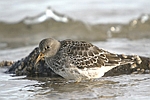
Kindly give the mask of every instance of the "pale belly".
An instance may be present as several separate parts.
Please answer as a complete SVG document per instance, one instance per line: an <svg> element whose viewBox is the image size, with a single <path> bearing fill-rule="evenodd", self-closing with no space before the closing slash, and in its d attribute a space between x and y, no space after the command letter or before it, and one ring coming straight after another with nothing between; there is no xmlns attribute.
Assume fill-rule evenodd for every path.
<svg viewBox="0 0 150 100"><path fill-rule="evenodd" d="M113 68L112 66L110 67L103 67L105 66L101 67L89 68L80 69L76 67L74 68L64 68L64 71L59 71L59 73L55 72L58 74L65 78L65 79L70 80L74 80L79 81L84 80L88 80L102 77L105 73L106 72Z"/></svg>

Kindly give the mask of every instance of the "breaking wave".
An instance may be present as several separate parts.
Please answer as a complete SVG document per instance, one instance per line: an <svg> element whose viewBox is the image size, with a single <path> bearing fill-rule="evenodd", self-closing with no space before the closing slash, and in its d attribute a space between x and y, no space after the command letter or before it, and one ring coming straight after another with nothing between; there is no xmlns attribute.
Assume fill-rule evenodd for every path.
<svg viewBox="0 0 150 100"><path fill-rule="evenodd" d="M0 22L0 42L6 46L6 42L8 46L12 47L11 46L15 47L27 45L36 44L43 38L47 37L51 37L59 39L65 39L67 38L79 40L94 41L107 40L105 39L112 38L122 38L135 39L150 38L150 15L146 14L141 15L139 18L131 20L130 23L126 24L98 24L94 25L82 22L83 21L75 20L73 19L66 16L67 15L60 14L53 10L52 8L48 7L46 11L34 17L27 17L22 20L22 21L15 23L10 23Z"/></svg>

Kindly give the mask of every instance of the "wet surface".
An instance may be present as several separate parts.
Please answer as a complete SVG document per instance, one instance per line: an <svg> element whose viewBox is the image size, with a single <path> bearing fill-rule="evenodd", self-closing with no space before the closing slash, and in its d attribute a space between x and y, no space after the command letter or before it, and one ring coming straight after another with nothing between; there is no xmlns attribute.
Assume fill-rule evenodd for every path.
<svg viewBox="0 0 150 100"><path fill-rule="evenodd" d="M150 75L149 74L131 75L127 75L112 77L106 77L102 78L92 81L77 83L66 82L66 81L62 79L58 79L42 78L36 78L22 79L22 77L11 77L11 76L7 74L8 75L0 74L4 76L2 77L1 78L1 83L0 90L1 88L0 95L0 99L7 99L14 100L20 98L23 100L31 99L35 100L35 99L39 100L42 99L46 100L63 99L96 99L109 100L107 99L120 100L120 99L124 100L128 99L129 100L146 99L150 99L149 94L150 96L149 90L150 86L149 83L150 79Z"/></svg>

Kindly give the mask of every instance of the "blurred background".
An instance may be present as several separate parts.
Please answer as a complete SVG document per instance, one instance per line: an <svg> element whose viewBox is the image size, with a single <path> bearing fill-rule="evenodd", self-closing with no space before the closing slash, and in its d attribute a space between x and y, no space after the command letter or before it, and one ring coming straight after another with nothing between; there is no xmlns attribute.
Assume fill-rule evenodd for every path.
<svg viewBox="0 0 150 100"><path fill-rule="evenodd" d="M15 0L11 1L5 0L1 0L0 3L0 49L13 48L31 45L37 44L40 40L46 37L51 37L56 38L61 40L64 39L69 38L77 40L94 41L98 41L105 40L109 38L126 38L132 40L134 40L146 38L150 39L150 21L149 17L150 7L150 0L112 0L84 0L80 1L72 0L32 0Z"/></svg>
<svg viewBox="0 0 150 100"><path fill-rule="evenodd" d="M47 7L51 7L51 8L59 13L66 15L73 19L82 21L94 24L105 23L127 23L133 19L137 18L143 14L149 14L150 10L149 8L150 4L150 1L148 0L137 0L135 3L135 0L121 0L123 1L117 0L84 0L76 2L75 0L43 0L14 0L10 2L10 1L5 0L1 0L0 5L0 20L6 22L17 22L22 20L26 17L34 17L41 13L45 12L45 11Z"/></svg>

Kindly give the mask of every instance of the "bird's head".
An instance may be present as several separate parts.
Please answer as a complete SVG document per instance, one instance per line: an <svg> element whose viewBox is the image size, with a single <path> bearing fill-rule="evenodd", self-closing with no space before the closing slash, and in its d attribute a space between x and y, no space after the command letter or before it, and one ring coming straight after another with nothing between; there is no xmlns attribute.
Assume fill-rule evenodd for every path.
<svg viewBox="0 0 150 100"><path fill-rule="evenodd" d="M39 50L40 52L36 60L35 64L42 58L48 58L54 56L56 54L60 47L60 42L58 40L51 38L45 38L47 39L43 39L39 44Z"/></svg>

